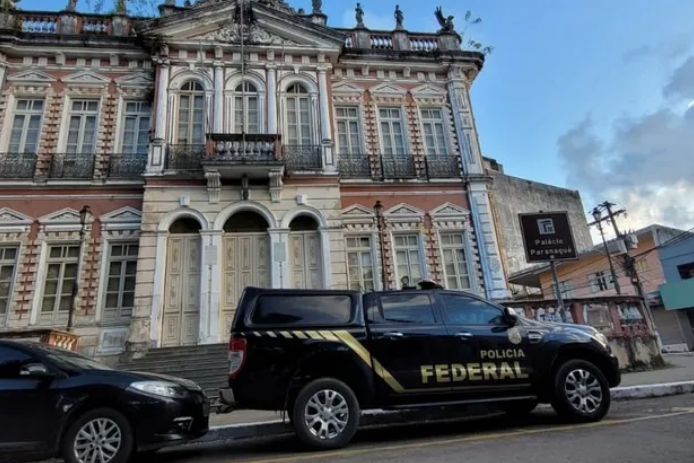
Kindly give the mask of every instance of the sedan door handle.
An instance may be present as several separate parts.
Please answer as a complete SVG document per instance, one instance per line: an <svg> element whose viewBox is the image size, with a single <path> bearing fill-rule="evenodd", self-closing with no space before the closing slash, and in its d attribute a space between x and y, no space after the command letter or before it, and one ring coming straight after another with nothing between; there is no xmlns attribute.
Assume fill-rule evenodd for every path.
<svg viewBox="0 0 694 463"><path fill-rule="evenodd" d="M404 337L404 334L400 332L389 332L384 334L384 337L392 339L399 339Z"/></svg>
<svg viewBox="0 0 694 463"><path fill-rule="evenodd" d="M472 338L473 336L473 334L468 332L458 332L460 333L456 333L454 336L462 340L466 340Z"/></svg>

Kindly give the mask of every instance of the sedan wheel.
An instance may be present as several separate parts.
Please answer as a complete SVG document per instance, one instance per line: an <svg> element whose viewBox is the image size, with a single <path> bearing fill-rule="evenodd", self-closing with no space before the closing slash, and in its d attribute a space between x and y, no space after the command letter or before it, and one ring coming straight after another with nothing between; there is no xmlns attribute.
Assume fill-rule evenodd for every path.
<svg viewBox="0 0 694 463"><path fill-rule="evenodd" d="M67 463L126 463L131 455L133 447L133 438L131 428L126 418L117 411L106 408L91 410L78 418L69 428L63 438L62 445L62 455Z"/></svg>

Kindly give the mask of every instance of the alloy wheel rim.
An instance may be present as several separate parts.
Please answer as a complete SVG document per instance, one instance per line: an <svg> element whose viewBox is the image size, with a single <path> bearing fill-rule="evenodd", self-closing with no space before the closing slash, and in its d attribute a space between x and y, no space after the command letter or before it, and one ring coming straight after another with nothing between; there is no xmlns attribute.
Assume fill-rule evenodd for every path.
<svg viewBox="0 0 694 463"><path fill-rule="evenodd" d="M595 413L600 407L603 401L603 393L602 388L597 378L591 372L581 369L571 371L567 376L565 383L565 391L566 397L573 408L581 413L589 415Z"/></svg>
<svg viewBox="0 0 694 463"><path fill-rule="evenodd" d="M322 440L334 439L342 433L348 424L350 416L347 402L343 395L336 391L332 390L320 390L313 395L309 400L304 411L305 425L312 435Z"/></svg>
<svg viewBox="0 0 694 463"><path fill-rule="evenodd" d="M83 463L109 463L118 453L122 444L122 433L120 428L113 420L106 418L98 418L88 422L81 427L75 438L73 447L75 456L78 462Z"/></svg>

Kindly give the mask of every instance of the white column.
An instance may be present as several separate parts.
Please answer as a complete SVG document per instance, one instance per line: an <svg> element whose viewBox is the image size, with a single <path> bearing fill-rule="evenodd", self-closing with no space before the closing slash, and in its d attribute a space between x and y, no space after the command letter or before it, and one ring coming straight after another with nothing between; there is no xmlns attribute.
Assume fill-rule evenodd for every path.
<svg viewBox="0 0 694 463"><path fill-rule="evenodd" d="M461 67L455 65L449 73L449 80L447 86L448 94L453 114L456 133L459 141L461 157L464 172L467 174L483 174L483 168L482 159L477 140L477 136L474 123L474 118L469 100L467 81Z"/></svg>
<svg viewBox="0 0 694 463"><path fill-rule="evenodd" d="M320 109L321 131L321 137L322 141L331 140L330 119L330 109L328 88L327 75L327 67L318 67L319 81L319 99Z"/></svg>
<svg viewBox="0 0 694 463"><path fill-rule="evenodd" d="M170 70L169 63L167 59L162 59L159 63L159 74L157 84L157 89L155 113L155 128L154 139L150 145L147 169L147 173L158 173L164 171L165 157L165 145L167 114L168 91Z"/></svg>
<svg viewBox="0 0 694 463"><path fill-rule="evenodd" d="M5 77L6 73L6 65L3 61L4 55L0 55L0 90L1 90L4 84Z"/></svg>
<svg viewBox="0 0 694 463"><path fill-rule="evenodd" d="M289 279L287 258L288 254L288 241L289 229L269 229L270 240L271 274L271 281L272 287L276 289L289 287L288 280Z"/></svg>
<svg viewBox="0 0 694 463"><path fill-rule="evenodd" d="M202 262L200 288L201 288L200 301L200 313L199 344L213 344L219 342L219 303L220 269L219 264L221 256L221 249L222 231L205 231L201 232L202 254Z"/></svg>
<svg viewBox="0 0 694 463"><path fill-rule="evenodd" d="M485 286L487 299L506 299L511 297L501 263L501 257L494 220L491 209L490 199L486 183L482 181L471 181L468 186L470 201L472 222L475 230Z"/></svg>
<svg viewBox="0 0 694 463"><path fill-rule="evenodd" d="M276 65L267 64L267 110L268 118L267 129L268 134L277 134L278 130L277 123L278 119L277 115L278 111L277 104L277 88Z"/></svg>
<svg viewBox="0 0 694 463"><path fill-rule="evenodd" d="M157 234L154 275L154 279L152 293L152 302L150 322L150 341L153 346L158 346L159 342L161 326L161 314L163 307L163 295L165 288L164 284L165 278L167 242L168 231L158 231Z"/></svg>
<svg viewBox="0 0 694 463"><path fill-rule="evenodd" d="M330 234L330 230L326 228L320 228L319 231L321 241L321 245L323 278L323 289L332 289L332 274L331 257Z"/></svg>
<svg viewBox="0 0 694 463"><path fill-rule="evenodd" d="M166 131L167 106L170 68L168 60L162 60L159 67L159 76L157 84L157 95L156 112L155 117L156 121L154 139L158 141L162 141L165 139Z"/></svg>
<svg viewBox="0 0 694 463"><path fill-rule="evenodd" d="M336 163L333 154L333 146L331 138L330 107L328 86L327 73L327 66L321 66L318 68L319 80L319 98L321 129L321 139L323 151L323 167L325 172L332 173L337 172Z"/></svg>
<svg viewBox="0 0 694 463"><path fill-rule="evenodd" d="M223 111L224 105L224 70L223 63L217 61L214 65L214 86L215 84L214 93L214 133L223 133L224 129L223 123L224 115Z"/></svg>

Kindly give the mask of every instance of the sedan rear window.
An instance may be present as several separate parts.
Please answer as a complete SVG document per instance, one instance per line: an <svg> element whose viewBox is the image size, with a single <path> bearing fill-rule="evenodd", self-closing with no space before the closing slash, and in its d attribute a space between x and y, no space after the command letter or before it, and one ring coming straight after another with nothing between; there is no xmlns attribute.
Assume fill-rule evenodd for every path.
<svg viewBox="0 0 694 463"><path fill-rule="evenodd" d="M352 310L352 301L348 295L268 295L259 297L250 321L255 325L334 325L344 324L350 321Z"/></svg>

